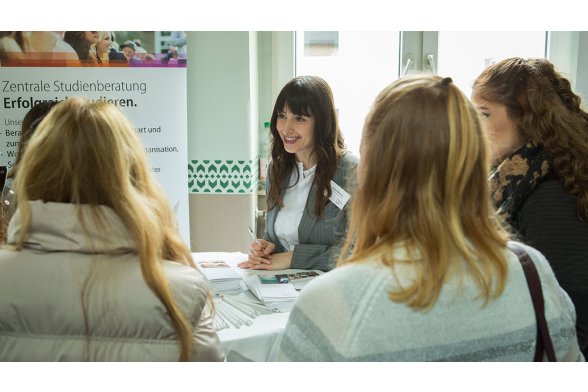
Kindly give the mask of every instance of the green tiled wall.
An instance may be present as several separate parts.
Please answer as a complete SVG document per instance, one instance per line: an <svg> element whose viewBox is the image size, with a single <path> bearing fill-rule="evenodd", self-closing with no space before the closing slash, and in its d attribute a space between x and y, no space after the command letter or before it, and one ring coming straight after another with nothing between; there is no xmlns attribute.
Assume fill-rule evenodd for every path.
<svg viewBox="0 0 588 392"><path fill-rule="evenodd" d="M259 169L258 164L258 159L253 160L190 160L188 167L188 174L189 188L191 193L216 194L248 194L253 193L257 190Z"/></svg>

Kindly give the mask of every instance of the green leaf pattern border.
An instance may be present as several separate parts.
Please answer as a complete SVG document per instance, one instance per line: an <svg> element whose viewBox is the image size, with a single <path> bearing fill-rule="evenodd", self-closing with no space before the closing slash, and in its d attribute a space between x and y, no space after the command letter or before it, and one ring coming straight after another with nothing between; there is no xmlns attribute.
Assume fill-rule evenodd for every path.
<svg viewBox="0 0 588 392"><path fill-rule="evenodd" d="M188 184L190 193L205 194L251 194L257 192L259 173L258 159L253 160L190 160L188 166Z"/></svg>

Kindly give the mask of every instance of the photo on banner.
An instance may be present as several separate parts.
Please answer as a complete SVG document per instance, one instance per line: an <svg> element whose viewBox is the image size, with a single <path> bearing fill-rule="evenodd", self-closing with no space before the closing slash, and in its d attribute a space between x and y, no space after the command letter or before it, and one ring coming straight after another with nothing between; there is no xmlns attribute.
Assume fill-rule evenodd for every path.
<svg viewBox="0 0 588 392"><path fill-rule="evenodd" d="M59 101L76 96L82 96L94 101L105 101L117 106L132 122L145 148L152 171L164 190L177 217L180 234L189 247L190 241L188 200L187 103L187 37L184 31L107 31L63 32L43 31L16 31L12 32L0 32L0 123L2 127L0 135L0 166L5 166L9 169L14 165L20 137L22 119L31 108L42 101Z"/></svg>

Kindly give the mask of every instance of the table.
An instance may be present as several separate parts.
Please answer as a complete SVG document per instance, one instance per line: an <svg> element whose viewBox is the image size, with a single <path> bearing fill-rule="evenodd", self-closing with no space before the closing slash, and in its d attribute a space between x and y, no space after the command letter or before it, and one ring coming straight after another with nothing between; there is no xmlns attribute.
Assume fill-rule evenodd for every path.
<svg viewBox="0 0 588 392"><path fill-rule="evenodd" d="M228 361L270 361L275 358L276 351L279 345L281 335L290 313L272 313L258 316L250 326L243 325L239 328L231 327L217 332ZM200 252L192 254L194 261L211 260L224 260L235 268L237 263L247 259L247 255L240 252ZM230 296L238 296L253 300L255 298L252 293L243 286L242 291L228 294ZM237 269L242 274L268 274L268 271L254 271ZM301 270L284 270L284 273L297 272Z"/></svg>
<svg viewBox="0 0 588 392"><path fill-rule="evenodd" d="M275 359L281 336L289 316L289 313L271 313L273 314L261 315L254 319L252 325L248 326L242 326L238 329L232 326L217 332L228 361L270 361ZM252 295L249 292L244 294Z"/></svg>

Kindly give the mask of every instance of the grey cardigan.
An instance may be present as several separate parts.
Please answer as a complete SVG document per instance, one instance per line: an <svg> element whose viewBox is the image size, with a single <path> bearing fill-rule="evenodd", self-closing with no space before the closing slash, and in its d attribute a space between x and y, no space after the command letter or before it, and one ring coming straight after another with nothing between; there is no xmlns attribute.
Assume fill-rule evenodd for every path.
<svg viewBox="0 0 588 392"><path fill-rule="evenodd" d="M342 211L330 201L326 202L322 218L314 214L317 196L316 184L314 182L311 187L302 217L298 228L299 244L294 247L292 259L291 268L306 269L317 269L325 271L331 270L334 266L337 254L347 229L348 211L351 201L349 199ZM351 195L351 184L355 178L356 168L358 164L358 158L350 153L346 153L339 161L332 180ZM275 253L286 252L275 232L275 222L281 208L277 206L267 211L264 239L276 245ZM266 181L266 189L270 190L269 174ZM281 191L281 196L284 197L285 187Z"/></svg>

